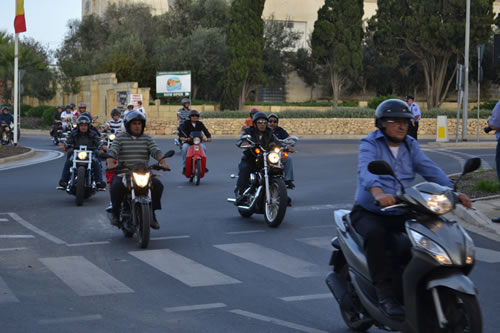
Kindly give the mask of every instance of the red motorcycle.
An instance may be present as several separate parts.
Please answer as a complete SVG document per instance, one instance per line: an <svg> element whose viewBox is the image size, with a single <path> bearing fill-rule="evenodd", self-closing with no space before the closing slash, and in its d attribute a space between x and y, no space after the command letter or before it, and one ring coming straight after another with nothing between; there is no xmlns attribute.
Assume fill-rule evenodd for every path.
<svg viewBox="0 0 500 333"><path fill-rule="evenodd" d="M194 131L190 133L190 137L184 142L190 144L189 148L186 155L185 172L186 178L189 178L189 182L193 182L198 186L202 177L203 178L207 170L206 167L206 156L202 148L201 143L207 140L203 136L201 131Z"/></svg>

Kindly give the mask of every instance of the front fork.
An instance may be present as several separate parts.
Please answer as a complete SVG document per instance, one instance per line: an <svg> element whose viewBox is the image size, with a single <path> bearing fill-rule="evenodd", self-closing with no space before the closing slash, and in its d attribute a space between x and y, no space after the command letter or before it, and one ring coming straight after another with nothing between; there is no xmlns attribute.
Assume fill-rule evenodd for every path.
<svg viewBox="0 0 500 333"><path fill-rule="evenodd" d="M270 190L269 183L268 166L267 161L267 157L265 154L264 159L264 173L266 198L266 202L268 205L271 204L271 200L269 190Z"/></svg>

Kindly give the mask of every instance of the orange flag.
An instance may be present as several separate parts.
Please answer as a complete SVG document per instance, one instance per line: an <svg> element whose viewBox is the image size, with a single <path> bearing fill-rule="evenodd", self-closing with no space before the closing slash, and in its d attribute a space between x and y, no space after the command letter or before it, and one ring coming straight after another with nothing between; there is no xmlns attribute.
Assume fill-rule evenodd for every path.
<svg viewBox="0 0 500 333"><path fill-rule="evenodd" d="M24 0L16 0L16 14L14 22L15 33L19 33L26 32L26 24L25 17L24 4Z"/></svg>

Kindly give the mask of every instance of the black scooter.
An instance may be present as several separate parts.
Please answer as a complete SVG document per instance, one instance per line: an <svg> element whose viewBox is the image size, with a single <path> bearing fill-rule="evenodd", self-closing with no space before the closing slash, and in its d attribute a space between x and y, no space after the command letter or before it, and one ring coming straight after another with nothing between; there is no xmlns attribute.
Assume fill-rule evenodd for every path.
<svg viewBox="0 0 500 333"><path fill-rule="evenodd" d="M367 330L373 325L385 330L411 333L450 332L462 332L477 333L482 332L481 312L477 298L477 292L473 282L468 277L475 263L475 253L473 241L460 224L444 215L454 209L458 199L456 192L456 184L454 190L429 182L425 182L405 189L388 164L384 161L372 161L367 168L370 172L379 175L391 175L401 184L402 193L397 196L397 204L383 209L399 208L407 210L413 217L406 221L406 233L394 234L392 242L388 247L394 259L403 259L399 265L395 265L393 275L395 295L404 307L406 316L399 320L388 317L379 308L374 286L371 281L363 246L363 240L351 223L349 210L335 210L335 219L337 234L332 240L333 251L330 262L334 270L328 275L326 282L338 303L342 317L347 326L356 331L363 332ZM479 168L481 161L478 157L466 162L462 176ZM399 257L404 253L411 254L406 258ZM399 261L391 260L394 264Z"/></svg>

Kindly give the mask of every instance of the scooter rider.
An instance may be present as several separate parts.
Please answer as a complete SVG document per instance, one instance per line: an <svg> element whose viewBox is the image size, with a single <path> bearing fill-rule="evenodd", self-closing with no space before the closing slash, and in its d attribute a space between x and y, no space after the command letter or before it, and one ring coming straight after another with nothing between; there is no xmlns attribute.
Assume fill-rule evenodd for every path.
<svg viewBox="0 0 500 333"><path fill-rule="evenodd" d="M286 130L279 126L279 119L278 115L273 113L268 116L268 126L272 129L274 134L278 139L283 140L289 138L290 136ZM293 160L291 156L289 156L283 161L284 173L284 179L285 183L290 190L296 187L293 182L294 178L293 171ZM295 151L294 147L288 147L288 152L292 153L296 152Z"/></svg>
<svg viewBox="0 0 500 333"><path fill-rule="evenodd" d="M146 123L146 119L141 112L134 110L127 114L124 120L126 132L115 139L108 151L110 155L126 168L129 168L138 163L147 163L150 155L158 161L164 156L151 136L144 135L144 130ZM119 227L120 219L120 209L122 201L127 192L127 188L123 184L122 177L118 176L121 170L117 170L113 179L111 187L112 215L111 224ZM163 190L163 186L160 180L156 177L152 177L152 197L153 219L150 228L157 229L161 228L153 211L161 209L161 198ZM160 165L166 170L170 167L164 159L160 161Z"/></svg>
<svg viewBox="0 0 500 333"><path fill-rule="evenodd" d="M274 135L272 129L268 127L268 118L266 114L262 112L258 112L254 114L253 121L253 126L245 129L243 135L250 135L253 142L260 145L266 149L268 149L271 144L280 145L280 143ZM249 178L252 171L256 170L257 166L255 161L255 157L252 152L248 148L244 152L238 167L239 169L239 174L237 182L237 187L235 191L236 199L236 204L241 204L244 199L242 195L249 184ZM246 147L250 144L248 142L240 138L241 139L237 142L237 146L242 147Z"/></svg>
<svg viewBox="0 0 500 333"><path fill-rule="evenodd" d="M71 146L73 149L72 149L68 150L67 159L64 165L59 185L62 187L66 187L70 177L70 168L73 162L71 158L74 149L77 149L82 145L87 146L87 149L95 152L92 165L97 188L104 188L105 184L103 181L101 166L100 161L96 158L96 153L101 147L100 137L89 129L90 121L87 116L80 116L77 120L77 128L72 131L68 137L66 142L66 146Z"/></svg>
<svg viewBox="0 0 500 333"><path fill-rule="evenodd" d="M14 118L10 113L9 107L5 106L1 108L2 111L0 115L0 124L10 126L10 124L14 122ZM4 130L4 126L0 126L0 138L2 135Z"/></svg>
<svg viewBox="0 0 500 333"><path fill-rule="evenodd" d="M185 164L187 152L190 146L190 144L186 142L190 135L192 131L200 131L204 133L206 137L208 142L212 141L210 133L203 123L203 122L199 121L200 114L197 110L192 110L189 114L189 121L185 121L181 127L180 134L180 139L183 143L182 148L183 174L185 173ZM206 148L204 144L201 145L203 151L206 152Z"/></svg>
<svg viewBox="0 0 500 333"><path fill-rule="evenodd" d="M111 111L111 115L112 119L106 122L104 129L106 130L110 129L117 133L121 131L123 123L123 119L120 118L121 113L120 110L116 109L116 108Z"/></svg>
<svg viewBox="0 0 500 333"><path fill-rule="evenodd" d="M392 232L405 232L405 217L399 209L380 210L397 203L395 197L400 188L391 176L381 176L370 173L367 168L370 162L376 160L384 160L392 166L396 175L402 182L405 187L410 185L414 180L417 173L427 180L445 186L453 186L453 183L441 169L423 153L417 141L413 138L407 135L409 123L413 116L405 102L395 99L390 99L380 104L376 110L375 116L377 129L361 140L358 163L357 191L355 195L355 204L351 213L351 219L355 229L363 236L367 262L372 281L375 286L380 308L388 317L399 318L405 315L402 307L395 298L391 283L391 266L386 251L386 238ZM471 208L471 202L467 196L459 193L459 199L464 206Z"/></svg>

